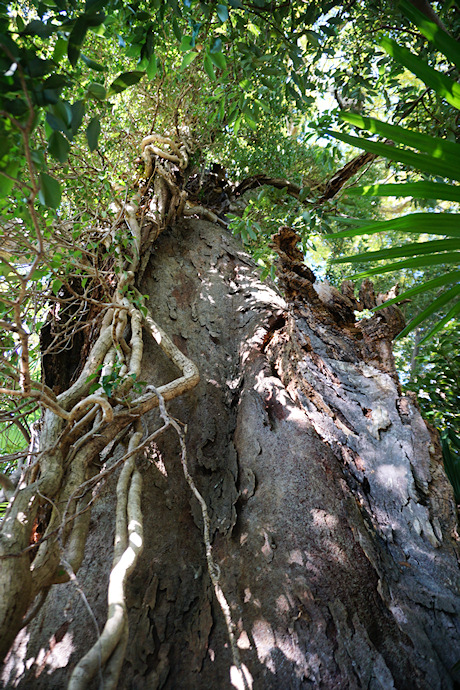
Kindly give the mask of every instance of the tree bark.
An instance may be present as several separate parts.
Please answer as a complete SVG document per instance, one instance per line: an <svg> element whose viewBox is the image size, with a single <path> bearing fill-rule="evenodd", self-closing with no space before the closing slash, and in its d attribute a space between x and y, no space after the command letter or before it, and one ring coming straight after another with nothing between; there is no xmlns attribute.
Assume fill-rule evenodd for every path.
<svg viewBox="0 0 460 690"><path fill-rule="evenodd" d="M221 587L229 604L241 659L248 672L249 688L455 688L454 664L459 660L460 618L457 517L452 492L443 470L438 441L423 422L414 399L401 395L391 355L392 315L384 311L356 324L333 291L294 274L283 281L287 302L267 283L261 283L251 260L221 227L193 219L160 236L140 290L150 296L150 307L157 321L200 370L201 382L195 389L169 405L171 414L185 423L190 471L207 504L211 520L214 559L219 566ZM130 640L119 688L244 688L243 680L235 675L226 625L207 572L201 513L182 474L178 438L169 430L142 460L145 548L128 586ZM2 671L5 688L64 688L77 661L96 640L94 625L73 583L55 586L34 622L19 635ZM94 508L86 556L77 578L102 629L105 620L107 579L112 556L115 501L113 477ZM143 380L158 386L178 375L152 339L144 347ZM149 433L159 424L157 410L146 419Z"/></svg>

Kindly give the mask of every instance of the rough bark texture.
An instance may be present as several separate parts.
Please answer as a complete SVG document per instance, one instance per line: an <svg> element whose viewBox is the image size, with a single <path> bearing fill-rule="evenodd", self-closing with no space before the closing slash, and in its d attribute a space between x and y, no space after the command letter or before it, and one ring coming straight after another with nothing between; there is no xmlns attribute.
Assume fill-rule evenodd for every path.
<svg viewBox="0 0 460 690"><path fill-rule="evenodd" d="M202 378L198 388L170 406L171 412L188 425L187 439L190 468L209 507L214 531L214 557L220 566L222 587L231 607L243 663L249 668L254 688L424 688L431 690L456 687L451 668L459 659L460 613L457 523L452 493L441 466L439 449L411 399L400 394L391 359L392 315L381 314L357 325L350 320L351 309L326 287L317 291L310 280L294 272L283 281L288 303L258 280L252 263L222 228L192 220L161 237L144 277L142 292L150 295L151 312L180 348L197 363ZM214 597L207 571L202 538L200 513L181 473L177 438L169 431L144 461L145 550L129 586L130 640L120 688L229 688L232 660L223 617ZM76 661L94 641L94 626L73 584L56 587L33 625L21 632L3 671L5 687L64 688ZM104 620L107 574L111 559L114 503L112 483L94 509L88 552L78 577L102 628ZM159 385L176 375L153 341L145 349L144 380ZM149 431L158 425L157 412L148 419Z"/></svg>

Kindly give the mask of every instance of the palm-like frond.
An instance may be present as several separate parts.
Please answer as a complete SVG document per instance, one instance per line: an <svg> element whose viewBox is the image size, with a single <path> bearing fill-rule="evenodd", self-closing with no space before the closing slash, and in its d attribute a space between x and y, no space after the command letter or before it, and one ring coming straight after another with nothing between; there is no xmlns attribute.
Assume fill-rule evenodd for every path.
<svg viewBox="0 0 460 690"><path fill-rule="evenodd" d="M410 213L394 220L369 223L326 236L331 238L354 237L394 230L416 236L422 234L441 235L443 239L411 243L374 252L362 253L333 260L333 263L355 263L372 262L374 266L355 275L356 279L408 268L416 269L439 265L455 268L443 275L404 292L398 298L385 302L385 306L440 287L442 292L401 332L401 338L439 310L453 302L446 313L423 339L431 337L460 312L459 283L460 271L455 269L460 265L460 213ZM354 113L340 113L341 119L357 128L386 139L386 141L376 141L336 131L327 131L335 138L432 176L439 176L452 180L452 184L431 181L397 184L376 185L347 190L349 195L407 197L460 202L460 155L460 145L456 143ZM432 68L415 55L389 38L383 38L380 44L388 54L418 77L429 87L455 107L460 109L460 85L445 75ZM406 1L402 0L402 7L406 14L449 60L460 66L460 51L458 44ZM389 263L375 267L375 262L382 260ZM408 256L401 262L392 260Z"/></svg>

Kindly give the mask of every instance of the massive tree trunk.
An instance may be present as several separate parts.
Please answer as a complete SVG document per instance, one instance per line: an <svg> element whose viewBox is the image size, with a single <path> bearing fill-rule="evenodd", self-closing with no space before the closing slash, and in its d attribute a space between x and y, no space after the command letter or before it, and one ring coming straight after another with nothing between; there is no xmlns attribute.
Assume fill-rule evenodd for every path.
<svg viewBox="0 0 460 690"><path fill-rule="evenodd" d="M284 271L285 302L270 285L259 281L254 265L225 230L207 222L190 219L159 237L140 290L149 295L152 314L181 350L199 366L200 385L168 406L172 415L187 425L187 452L191 473L209 509L214 559L219 568L219 582L229 606L244 677L236 669L224 614L207 571L201 510L182 474L178 437L171 429L146 453L142 463L145 548L128 586L130 641L119 688L342 688L455 688L453 667L459 659L460 613L457 521L452 493L442 467L437 439L426 426L413 399L401 395L391 359L392 314L382 313L354 325L349 304L326 287L316 292L307 274ZM55 586L34 622L20 633L2 671L5 687L64 688L77 661L96 640L95 626L74 583ZM113 477L93 510L90 534L78 579L101 629L105 621L107 580L112 556L115 501ZM178 375L152 338L144 351L143 379L158 386ZM157 410L147 417L148 432L158 426Z"/></svg>

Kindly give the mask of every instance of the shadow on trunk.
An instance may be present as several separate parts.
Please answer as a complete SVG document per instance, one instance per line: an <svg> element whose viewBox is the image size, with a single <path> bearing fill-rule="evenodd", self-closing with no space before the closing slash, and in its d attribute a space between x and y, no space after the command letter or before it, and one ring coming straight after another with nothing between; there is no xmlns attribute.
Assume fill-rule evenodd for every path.
<svg viewBox="0 0 460 690"><path fill-rule="evenodd" d="M141 293L148 294L158 322L171 336L179 349L197 364L202 379L196 388L169 405L170 413L186 424L190 470L207 504L212 526L214 560L219 564L221 585L229 604L241 658L250 688L455 688L453 668L459 657L460 611L457 522L451 488L444 474L438 443L422 420L415 401L401 395L391 357L393 317L380 314L355 324L352 307L327 287L319 288L307 277L284 273L285 302L268 283L259 282L253 263L222 227L193 219L160 236L144 275ZM130 636L119 688L244 688L243 679L234 673L225 622L209 580L203 544L201 512L182 475L178 437L169 430L138 462L143 474L144 551L127 588ZM5 688L64 688L76 663L96 639L95 627L73 583L55 586L35 621L20 633L2 671ZM114 481L112 477L93 510L85 558L77 577L101 628L105 620L107 581L113 549ZM142 378L157 387L179 375L152 338L146 337ZM147 415L148 431L158 425L158 411Z"/></svg>

